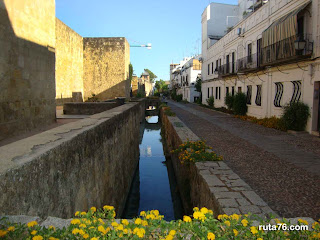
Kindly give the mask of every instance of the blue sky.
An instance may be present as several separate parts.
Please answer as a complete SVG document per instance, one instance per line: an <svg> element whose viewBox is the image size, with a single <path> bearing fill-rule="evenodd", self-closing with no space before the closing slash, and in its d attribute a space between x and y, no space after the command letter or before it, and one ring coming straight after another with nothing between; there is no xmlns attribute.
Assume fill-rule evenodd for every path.
<svg viewBox="0 0 320 240"><path fill-rule="evenodd" d="M135 74L140 76L144 68L148 68L156 74L159 79L169 80L169 65L173 62L178 62L184 57L197 54L201 49L201 15L205 8L209 4L209 0L138 0L134 1L126 0L119 1L101 0L56 0L56 16L83 37L126 37L131 45L140 44L152 43L152 49L148 50L145 48L130 48L130 60L133 65ZM237 0L211 1L216 2L233 4L237 4Z"/></svg>

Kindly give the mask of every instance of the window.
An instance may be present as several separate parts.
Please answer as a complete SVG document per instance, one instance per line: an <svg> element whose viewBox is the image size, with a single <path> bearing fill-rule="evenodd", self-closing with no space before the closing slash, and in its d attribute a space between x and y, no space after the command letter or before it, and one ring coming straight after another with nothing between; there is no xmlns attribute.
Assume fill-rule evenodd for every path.
<svg viewBox="0 0 320 240"><path fill-rule="evenodd" d="M297 102L300 100L301 96L301 81L292 81L293 87L293 93L290 103Z"/></svg>
<svg viewBox="0 0 320 240"><path fill-rule="evenodd" d="M210 64L208 64L208 75L210 75Z"/></svg>
<svg viewBox="0 0 320 240"><path fill-rule="evenodd" d="M226 73L229 73L229 55L227 55L226 58Z"/></svg>
<svg viewBox="0 0 320 240"><path fill-rule="evenodd" d="M283 83L279 82L277 82L276 84L275 82L276 92L275 90L274 106L277 107L281 107L281 101L283 93Z"/></svg>
<svg viewBox="0 0 320 240"><path fill-rule="evenodd" d="M235 94L235 88L236 87L232 86L232 96L236 95Z"/></svg>
<svg viewBox="0 0 320 240"><path fill-rule="evenodd" d="M248 85L247 88L246 103L249 105L251 105L252 91L252 86L250 85Z"/></svg>
<svg viewBox="0 0 320 240"><path fill-rule="evenodd" d="M188 83L188 74L186 77L186 86L190 85Z"/></svg>
<svg viewBox="0 0 320 240"><path fill-rule="evenodd" d="M211 69L213 75L214 72L214 63L212 62L211 65Z"/></svg>
<svg viewBox="0 0 320 240"><path fill-rule="evenodd" d="M215 98L216 99L218 99L218 87L216 87L215 91L216 89Z"/></svg>
<svg viewBox="0 0 320 240"><path fill-rule="evenodd" d="M215 71L218 71L218 60L216 60L216 67Z"/></svg>
<svg viewBox="0 0 320 240"><path fill-rule="evenodd" d="M213 96L213 87L211 87L211 96Z"/></svg>
<svg viewBox="0 0 320 240"><path fill-rule="evenodd" d="M242 92L242 88L240 87L238 87L238 93L241 93Z"/></svg>
<svg viewBox="0 0 320 240"><path fill-rule="evenodd" d="M257 93L255 102L257 106L261 106L261 97L262 85L257 85Z"/></svg>
<svg viewBox="0 0 320 240"><path fill-rule="evenodd" d="M232 62L231 69L231 73L235 73L235 52L232 52Z"/></svg>
<svg viewBox="0 0 320 240"><path fill-rule="evenodd" d="M208 87L207 98L211 97L209 95L209 89Z"/></svg>
<svg viewBox="0 0 320 240"><path fill-rule="evenodd" d="M260 67L260 65L262 62L262 38L261 38L257 40L257 67Z"/></svg>
<svg viewBox="0 0 320 240"><path fill-rule="evenodd" d="M229 95L229 87L226 87L226 95Z"/></svg>
<svg viewBox="0 0 320 240"><path fill-rule="evenodd" d="M221 87L219 87L219 101L221 98Z"/></svg>
<svg viewBox="0 0 320 240"><path fill-rule="evenodd" d="M247 54L248 52L247 58L247 62L250 63L252 62L252 43L248 44L248 51Z"/></svg>

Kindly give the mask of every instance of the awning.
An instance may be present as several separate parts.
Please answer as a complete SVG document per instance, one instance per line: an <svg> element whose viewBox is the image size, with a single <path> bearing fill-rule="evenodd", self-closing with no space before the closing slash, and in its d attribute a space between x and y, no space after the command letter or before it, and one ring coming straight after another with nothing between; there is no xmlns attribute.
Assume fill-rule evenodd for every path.
<svg viewBox="0 0 320 240"><path fill-rule="evenodd" d="M285 39L295 36L297 33L297 15L309 5L312 1L308 2L297 9L275 21L262 33L262 44L263 48L269 46L278 42Z"/></svg>

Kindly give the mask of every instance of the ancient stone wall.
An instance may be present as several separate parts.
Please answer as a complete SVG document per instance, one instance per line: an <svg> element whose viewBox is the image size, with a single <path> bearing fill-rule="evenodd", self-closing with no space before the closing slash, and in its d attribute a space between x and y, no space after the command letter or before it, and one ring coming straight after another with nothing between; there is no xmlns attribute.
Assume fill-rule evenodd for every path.
<svg viewBox="0 0 320 240"><path fill-rule="evenodd" d="M35 128L41 126L47 125L55 121L55 23L55 0L43 0L2 0L0 3L0 140Z"/></svg>
<svg viewBox="0 0 320 240"><path fill-rule="evenodd" d="M84 45L83 49L84 55L83 63L84 69L84 98L87 99L94 94L101 100L112 99L116 97L130 97L129 67L130 59L129 45L125 38L83 38Z"/></svg>
<svg viewBox="0 0 320 240"><path fill-rule="evenodd" d="M101 207L105 205L114 205L120 217L124 207L126 199L139 158L139 130L141 118L144 113L145 101L128 103L79 121L70 123L14 143L0 147L0 201L0 215L13 214L18 214L61 217L66 218L72 217L75 211L87 210L92 206Z"/></svg>
<svg viewBox="0 0 320 240"><path fill-rule="evenodd" d="M56 86L56 101L58 105L62 104L66 102L83 102L83 38L78 34L58 19L56 19Z"/></svg>

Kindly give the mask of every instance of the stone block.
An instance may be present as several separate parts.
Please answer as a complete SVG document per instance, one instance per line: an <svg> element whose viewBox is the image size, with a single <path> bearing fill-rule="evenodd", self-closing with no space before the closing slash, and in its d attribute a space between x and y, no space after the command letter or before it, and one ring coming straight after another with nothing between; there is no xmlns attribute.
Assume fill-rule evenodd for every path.
<svg viewBox="0 0 320 240"><path fill-rule="evenodd" d="M223 213L224 213L228 215L237 214L241 214L239 209L237 208L224 208L222 209Z"/></svg>
<svg viewBox="0 0 320 240"><path fill-rule="evenodd" d="M267 204L253 191L243 191L242 193L244 194L246 198L248 198L249 201L253 204L259 206L267 206Z"/></svg>
<svg viewBox="0 0 320 240"><path fill-rule="evenodd" d="M238 204L235 199L218 199L218 201L219 205L223 208L227 207L227 208L231 207L229 208L238 208L239 205Z"/></svg>
<svg viewBox="0 0 320 240"><path fill-rule="evenodd" d="M215 192L214 194L217 199L226 198L234 199L237 198L242 198L242 197L241 193L237 192Z"/></svg>
<svg viewBox="0 0 320 240"><path fill-rule="evenodd" d="M39 223L41 222L41 218L37 216L33 216L19 215L12 215L10 216L0 216L0 223L10 222L11 223L17 223L26 224L32 221L37 221Z"/></svg>
<svg viewBox="0 0 320 240"><path fill-rule="evenodd" d="M251 206L241 206L239 207L242 214L249 214L247 213L257 214L261 213L261 209L257 206L253 205L249 205Z"/></svg>
<svg viewBox="0 0 320 240"><path fill-rule="evenodd" d="M238 198L236 199L240 206L249 206L252 204L250 202L245 199L246 198L240 197L242 198Z"/></svg>
<svg viewBox="0 0 320 240"><path fill-rule="evenodd" d="M41 226L48 228L49 226L53 226L57 228L61 229L65 227L66 229L69 226L72 219L65 219L54 217L49 216L48 218L41 223Z"/></svg>
<svg viewBox="0 0 320 240"><path fill-rule="evenodd" d="M225 184L215 176L213 175L202 175L202 176L208 185L210 187L221 186L225 186Z"/></svg>
<svg viewBox="0 0 320 240"><path fill-rule="evenodd" d="M229 191L228 188L224 187L210 187L210 191L213 193L220 192L228 192Z"/></svg>

